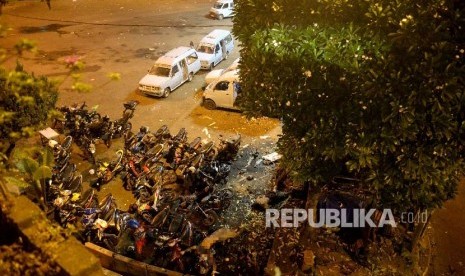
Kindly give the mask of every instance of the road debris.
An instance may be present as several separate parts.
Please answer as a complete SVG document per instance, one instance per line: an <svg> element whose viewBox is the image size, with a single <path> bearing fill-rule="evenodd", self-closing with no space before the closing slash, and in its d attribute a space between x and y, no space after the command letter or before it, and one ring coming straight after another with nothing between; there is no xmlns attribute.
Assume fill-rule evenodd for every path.
<svg viewBox="0 0 465 276"><path fill-rule="evenodd" d="M275 152L265 155L262 157L265 162L263 163L267 165L273 163L278 160L282 158L282 155L276 152Z"/></svg>

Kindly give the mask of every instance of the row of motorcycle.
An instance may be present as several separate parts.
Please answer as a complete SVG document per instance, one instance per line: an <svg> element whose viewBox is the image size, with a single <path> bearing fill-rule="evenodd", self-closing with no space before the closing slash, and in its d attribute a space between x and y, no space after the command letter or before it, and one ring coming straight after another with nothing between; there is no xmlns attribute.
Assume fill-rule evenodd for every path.
<svg viewBox="0 0 465 276"><path fill-rule="evenodd" d="M133 116L138 103L137 101L128 101L123 104L124 109L121 118L112 121L107 114L103 116L94 109L89 109L85 102L79 105L77 104L70 106L63 106L57 109L64 115L61 117L56 117L52 127L63 133L67 132L70 136L74 138L75 143L80 147L86 159L95 164L96 142L100 140L108 147L110 147L113 139L126 135L130 131L132 127L130 120Z"/></svg>
<svg viewBox="0 0 465 276"><path fill-rule="evenodd" d="M90 241L116 252L151 264L185 273L206 274L211 270L211 262L198 246L206 237L219 227L221 220L220 215L232 202L233 192L225 187L226 179L230 171L231 163L238 152L241 139L240 135L227 139L220 138L217 144L211 141L203 142L200 137L188 141L187 132L183 127L175 135L171 134L166 125L151 133L147 127L141 127L136 134L127 129L121 135L124 140L124 148L117 151L115 160L107 163L96 161L95 179L91 180L91 188L83 192L82 185L82 175L76 172L76 166L70 162L71 143L83 137L73 127L68 130L69 136L60 144L54 145L55 165L53 175L46 188L46 198L52 210L50 214L64 227L71 223L79 228L80 238L84 241ZM127 210L122 210L117 207L114 197L110 194L99 200L96 191L119 175L125 188L133 193L135 201ZM91 129L83 124L80 129ZM99 139L110 139L102 134ZM65 126L76 125L65 122Z"/></svg>

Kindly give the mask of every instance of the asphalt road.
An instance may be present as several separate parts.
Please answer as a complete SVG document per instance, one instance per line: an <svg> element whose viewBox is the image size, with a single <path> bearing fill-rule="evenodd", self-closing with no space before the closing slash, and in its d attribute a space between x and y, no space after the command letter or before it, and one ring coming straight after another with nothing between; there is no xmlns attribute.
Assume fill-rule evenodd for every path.
<svg viewBox="0 0 465 276"><path fill-rule="evenodd" d="M206 139L214 139L217 134L229 135L238 132L243 134L246 141L250 138L267 135L275 139L280 132L279 121L269 119L247 120L239 113L222 110L218 111L209 111L199 106L201 89L207 71L200 71L191 83L186 83L177 89L166 99L145 96L137 91L137 84L157 58L173 48L180 46L188 46L191 40L196 45L204 35L215 29L231 30L232 24L231 19L214 20L206 16L214 1L202 0L194 1L142 0L75 0L73 1L52 1L52 10L48 9L44 2L36 1L23 1L14 3L4 8L4 14L0 19L2 23L12 28L2 40L2 46L11 50L14 44L24 38L35 41L38 51L34 54L27 53L18 60L23 63L26 70L55 79L60 83L60 95L58 105L67 105L84 101L90 106L98 106L98 111L115 119L121 116L123 108L122 103L128 100L136 100L140 102L132 122L135 128L144 125L154 130L166 123L174 133L180 128L185 127L192 138L199 136ZM72 79L63 59L73 55L79 56L86 65L80 74L81 80L93 86L91 93L78 93L71 89ZM221 62L215 69L227 67L239 54L238 41L228 60ZM109 81L108 74L114 72L121 73L121 81ZM11 69L15 64L16 60L12 58L4 64Z"/></svg>

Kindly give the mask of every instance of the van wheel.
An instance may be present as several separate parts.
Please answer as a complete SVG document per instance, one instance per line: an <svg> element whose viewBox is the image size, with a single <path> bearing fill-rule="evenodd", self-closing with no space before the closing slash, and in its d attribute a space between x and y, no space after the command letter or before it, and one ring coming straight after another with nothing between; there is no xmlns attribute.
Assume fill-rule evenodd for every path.
<svg viewBox="0 0 465 276"><path fill-rule="evenodd" d="M187 81L188 79L188 82L191 82L193 79L193 73L189 73L188 77Z"/></svg>
<svg viewBox="0 0 465 276"><path fill-rule="evenodd" d="M214 67L214 65L212 62L209 67L209 70L212 71Z"/></svg>
<svg viewBox="0 0 465 276"><path fill-rule="evenodd" d="M210 99L206 99L203 104L205 108L210 109L208 110L212 110L216 109L216 105L214 101Z"/></svg>
<svg viewBox="0 0 465 276"><path fill-rule="evenodd" d="M224 60L227 60L229 56L229 52L226 52L225 57L224 55Z"/></svg>
<svg viewBox="0 0 465 276"><path fill-rule="evenodd" d="M165 88L163 93L163 97L166 98L168 97L171 91L170 88Z"/></svg>
<svg viewBox="0 0 465 276"><path fill-rule="evenodd" d="M219 15L218 16L218 20L221 20L225 17L221 14Z"/></svg>

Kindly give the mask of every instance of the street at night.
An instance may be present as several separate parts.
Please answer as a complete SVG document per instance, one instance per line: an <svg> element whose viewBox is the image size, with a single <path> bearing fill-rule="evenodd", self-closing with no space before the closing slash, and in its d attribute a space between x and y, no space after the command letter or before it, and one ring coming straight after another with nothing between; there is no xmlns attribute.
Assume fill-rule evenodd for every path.
<svg viewBox="0 0 465 276"><path fill-rule="evenodd" d="M0 275L465 275L465 160L464 36L459 30L465 26L465 4L450 0L416 4L412 0L394 7L389 1L342 1L314 3L255 0L113 0L1 1L0 25Z"/></svg>

